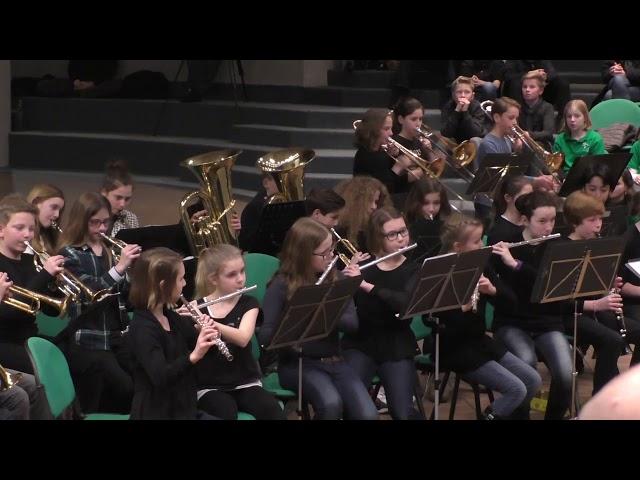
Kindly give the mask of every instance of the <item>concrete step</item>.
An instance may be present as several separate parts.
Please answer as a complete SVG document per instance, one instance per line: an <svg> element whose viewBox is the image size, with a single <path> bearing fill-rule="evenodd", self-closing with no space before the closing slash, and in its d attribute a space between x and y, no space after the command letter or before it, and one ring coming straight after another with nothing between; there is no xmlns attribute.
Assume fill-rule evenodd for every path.
<svg viewBox="0 0 640 480"><path fill-rule="evenodd" d="M321 148L343 148L347 149L353 146L354 140L354 128L333 129L327 128L304 128L284 126L249 124L238 124L233 127L230 140L237 143L254 144L266 144L279 146L283 148L293 146L303 146L314 149Z"/></svg>
<svg viewBox="0 0 640 480"><path fill-rule="evenodd" d="M355 70L350 72L342 70L329 70L327 73L328 86L337 86L375 88L389 88L395 72L391 71L365 70Z"/></svg>
<svg viewBox="0 0 640 480"><path fill-rule="evenodd" d="M604 84L596 83L591 84L586 83L584 84L571 84L570 88L572 93L599 93L604 86Z"/></svg>
<svg viewBox="0 0 640 480"><path fill-rule="evenodd" d="M586 72L582 71L577 71L573 72L559 72L559 75L570 83L573 84L596 84L601 83L601 76L599 71L590 71Z"/></svg>
<svg viewBox="0 0 640 480"><path fill-rule="evenodd" d="M599 72L604 60L580 59L582 60L557 60L552 60L553 65L558 72Z"/></svg>

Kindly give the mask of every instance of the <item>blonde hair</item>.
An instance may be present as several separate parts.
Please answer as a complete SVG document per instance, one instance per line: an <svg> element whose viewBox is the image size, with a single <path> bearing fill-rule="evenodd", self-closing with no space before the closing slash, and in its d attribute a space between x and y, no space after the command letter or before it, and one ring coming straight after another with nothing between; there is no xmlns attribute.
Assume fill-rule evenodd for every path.
<svg viewBox="0 0 640 480"><path fill-rule="evenodd" d="M538 73L535 73L531 72L526 74L522 77L521 85L522 84L523 84L525 80L536 80L540 88L544 89L546 85L546 83L543 77L543 76Z"/></svg>
<svg viewBox="0 0 640 480"><path fill-rule="evenodd" d="M6 226L14 214L21 213L33 214L35 223L37 224L37 217L38 211L36 207L28 202L19 194L11 194L4 197L0 200L0 225Z"/></svg>
<svg viewBox="0 0 640 480"><path fill-rule="evenodd" d="M582 100L570 100L566 105L564 109L563 116L563 122L561 127L560 132L569 131L566 122L566 117L570 109L574 109L578 110L584 117L584 126L585 130L591 129L592 125L589 113L586 103Z"/></svg>
<svg viewBox="0 0 640 480"><path fill-rule="evenodd" d="M167 304L176 285L179 268L183 258L177 253L165 247L158 247L143 252L133 265L131 272L131 287L129 295L129 299L134 308L150 310L161 304Z"/></svg>
<svg viewBox="0 0 640 480"><path fill-rule="evenodd" d="M226 262L236 258L242 258L242 254L241 250L234 246L229 244L219 244L201 251L199 255L195 282L196 284L196 294L198 298L203 297L212 292L212 286L209 279L210 275L217 275Z"/></svg>
<svg viewBox="0 0 640 480"><path fill-rule="evenodd" d="M38 204L53 198L61 198L65 203L65 198L63 192L56 186L49 184L36 184L31 189L26 198L28 202L37 207ZM43 228L38 220L36 223L38 234L34 236L33 245L36 249L42 250L43 249L49 252L53 252L56 246L58 236L58 232L52 228ZM59 219L61 219L64 211L64 204L59 213Z"/></svg>
<svg viewBox="0 0 640 480"><path fill-rule="evenodd" d="M377 179L366 176L356 176L349 180L342 182L336 186L335 191L345 199L345 206L340 213L339 224L346 229L346 238L358 248L358 233L365 230L369 220L368 206L372 201L377 190L381 193L377 205L378 209L384 206L391 206L391 202L387 188Z"/></svg>
<svg viewBox="0 0 640 480"><path fill-rule="evenodd" d="M480 220L455 212L454 212L446 220L441 229L441 252L448 253L452 251L455 242L463 243L467 241L469 237L471 229L480 227L481 228L484 226Z"/></svg>
<svg viewBox="0 0 640 480"><path fill-rule="evenodd" d="M567 197L563 207L563 213L567 222L574 227L579 225L586 218L597 215L602 216L606 210L601 200L595 198L579 190L573 192Z"/></svg>
<svg viewBox="0 0 640 480"><path fill-rule="evenodd" d="M287 298L290 298L294 291L300 286L313 284L317 279L317 272L310 266L313 253L331 234L327 228L309 217L304 217L297 220L289 230L286 235L280 255L281 264L277 274L282 276L287 285ZM335 273L335 268L326 280L329 281L333 278Z"/></svg>

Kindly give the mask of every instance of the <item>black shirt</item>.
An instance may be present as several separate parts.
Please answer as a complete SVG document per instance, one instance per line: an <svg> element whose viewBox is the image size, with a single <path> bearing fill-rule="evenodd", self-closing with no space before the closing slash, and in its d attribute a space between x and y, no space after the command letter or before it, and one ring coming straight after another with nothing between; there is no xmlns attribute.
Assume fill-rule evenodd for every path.
<svg viewBox="0 0 640 480"><path fill-rule="evenodd" d="M457 103L450 99L444 106L441 113L441 133L443 136L455 139L457 143L476 137L483 137L491 130L492 125L487 116L483 111L478 100L473 100L466 112L459 112L455 111Z"/></svg>
<svg viewBox="0 0 640 480"><path fill-rule="evenodd" d="M201 361L196 364L196 374L198 389L210 388L215 389L232 389L238 386L257 381L261 378L259 367L252 354L251 342L242 347L227 341L227 347L234 358L230 362L220 353L219 349L214 347L210 349ZM252 297L243 295L229 313L223 318L212 317L217 322L231 327L239 328L243 315L250 310L259 308L257 300ZM202 299L198 303L202 303L206 300ZM260 323L257 318L256 323Z"/></svg>
<svg viewBox="0 0 640 480"><path fill-rule="evenodd" d="M262 187L249 203L244 208L241 215L241 223L242 227L238 237L238 242L241 249L245 251L250 251L254 246L254 238L258 230L262 211L267 203L268 198L265 189Z"/></svg>
<svg viewBox="0 0 640 480"><path fill-rule="evenodd" d="M626 237L627 241L625 245L625 249L622 257L620 261L620 269L619 273L625 283L630 283L631 285L640 286L640 279L629 269L625 265L628 261L640 258L640 232L638 229L638 224L634 224L629 230ZM624 303L630 305L640 305L640 296L624 296Z"/></svg>
<svg viewBox="0 0 640 480"><path fill-rule="evenodd" d="M496 217L495 221L488 233L487 240L487 245L493 245L501 241L508 242L514 242L521 241L522 237L523 226L520 226L515 224L501 216Z"/></svg>
<svg viewBox="0 0 640 480"><path fill-rule="evenodd" d="M523 102L518 121L519 125L528 132L533 140L539 142L543 142L543 147L548 150L552 147L554 140L553 134L555 129L555 122L554 109L553 105L540 98L531 108L526 102Z"/></svg>
<svg viewBox="0 0 640 480"><path fill-rule="evenodd" d="M364 148L360 147L357 151L354 158L353 171L353 176L364 175L368 175L381 181L386 187L390 194L407 192L409 189L409 184L406 171L399 176L391 170L395 162L387 153L381 150L377 151L370 151Z"/></svg>

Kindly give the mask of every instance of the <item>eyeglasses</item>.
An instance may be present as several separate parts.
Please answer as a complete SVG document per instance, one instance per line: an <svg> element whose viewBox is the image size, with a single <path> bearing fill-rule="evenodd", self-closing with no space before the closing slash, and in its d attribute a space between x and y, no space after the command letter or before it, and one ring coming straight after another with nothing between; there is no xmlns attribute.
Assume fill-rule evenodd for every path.
<svg viewBox="0 0 640 480"><path fill-rule="evenodd" d="M98 226L103 225L107 228L110 224L112 219L108 218L103 220L91 218L90 220L89 218L89 225L92 227L100 227Z"/></svg>
<svg viewBox="0 0 640 480"><path fill-rule="evenodd" d="M328 258L333 257L334 253L333 248L332 246L332 249L320 254L313 252L312 254L315 256L321 257L324 260Z"/></svg>
<svg viewBox="0 0 640 480"><path fill-rule="evenodd" d="M396 231L392 231L387 233L383 233L383 234L389 241L393 241L397 239L399 235L400 236L404 238L404 237L408 236L409 232L407 228L403 228L403 229Z"/></svg>

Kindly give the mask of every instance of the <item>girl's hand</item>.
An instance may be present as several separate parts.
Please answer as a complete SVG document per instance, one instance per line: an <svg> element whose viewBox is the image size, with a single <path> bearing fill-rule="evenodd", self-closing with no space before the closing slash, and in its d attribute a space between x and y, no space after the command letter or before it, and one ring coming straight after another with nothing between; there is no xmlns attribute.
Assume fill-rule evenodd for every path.
<svg viewBox="0 0 640 480"><path fill-rule="evenodd" d="M497 292L496 288L489 279L482 275L481 276L478 283L478 289L480 293L491 296L495 296Z"/></svg>
<svg viewBox="0 0 640 480"><path fill-rule="evenodd" d="M55 276L62 272L64 264L65 257L61 255L55 255L49 257L44 263L44 268L51 276Z"/></svg>
<svg viewBox="0 0 640 480"><path fill-rule="evenodd" d="M202 210L195 212L190 218L191 223L194 224L202 217L206 216L207 215L207 211L205 210Z"/></svg>
<svg viewBox="0 0 640 480"><path fill-rule="evenodd" d="M462 312L467 312L471 310L472 310L472 303L470 300L470 302L466 304L461 306L461 308Z"/></svg>
<svg viewBox="0 0 640 480"><path fill-rule="evenodd" d="M356 277L361 275L359 265L352 260L351 263L341 272L347 277Z"/></svg>
<svg viewBox="0 0 640 480"><path fill-rule="evenodd" d="M129 244L123 248L120 255L120 259L117 266L117 270L120 272L123 272L130 267L135 260L140 256L141 252L141 247L136 244Z"/></svg>
<svg viewBox="0 0 640 480"><path fill-rule="evenodd" d="M500 242L492 246L493 253L499 255L502 259L503 263L509 268L514 269L517 267L518 263L513 257L510 252L509 248L509 244L505 242Z"/></svg>
<svg viewBox="0 0 640 480"><path fill-rule="evenodd" d="M609 311L616 312L621 311L623 307L622 298L619 294L610 294L596 301L595 300L594 309L596 311Z"/></svg>
<svg viewBox="0 0 640 480"><path fill-rule="evenodd" d="M232 228L236 233L236 234L240 232L241 228L241 222L240 218L236 212L234 211L232 215L230 223Z"/></svg>
<svg viewBox="0 0 640 480"><path fill-rule="evenodd" d="M422 147L427 150L430 151L432 150L432 146L431 142L427 139L421 136L420 138L419 136L419 141Z"/></svg>
<svg viewBox="0 0 640 480"><path fill-rule="evenodd" d="M359 251L355 253L351 259L351 263L356 263L356 264L368 259L371 257L369 253L364 253Z"/></svg>
<svg viewBox="0 0 640 480"><path fill-rule="evenodd" d="M624 283L622 277L616 277L614 281L614 287L612 288L621 289Z"/></svg>
<svg viewBox="0 0 640 480"><path fill-rule="evenodd" d="M217 331L212 325L208 325L201 328L196 342L196 346L189 356L190 361L194 364L201 360L211 347L216 343L217 335Z"/></svg>
<svg viewBox="0 0 640 480"><path fill-rule="evenodd" d="M175 312L179 314L181 316L191 317L191 313L190 313L188 308L184 305L181 305L179 308L175 309Z"/></svg>

